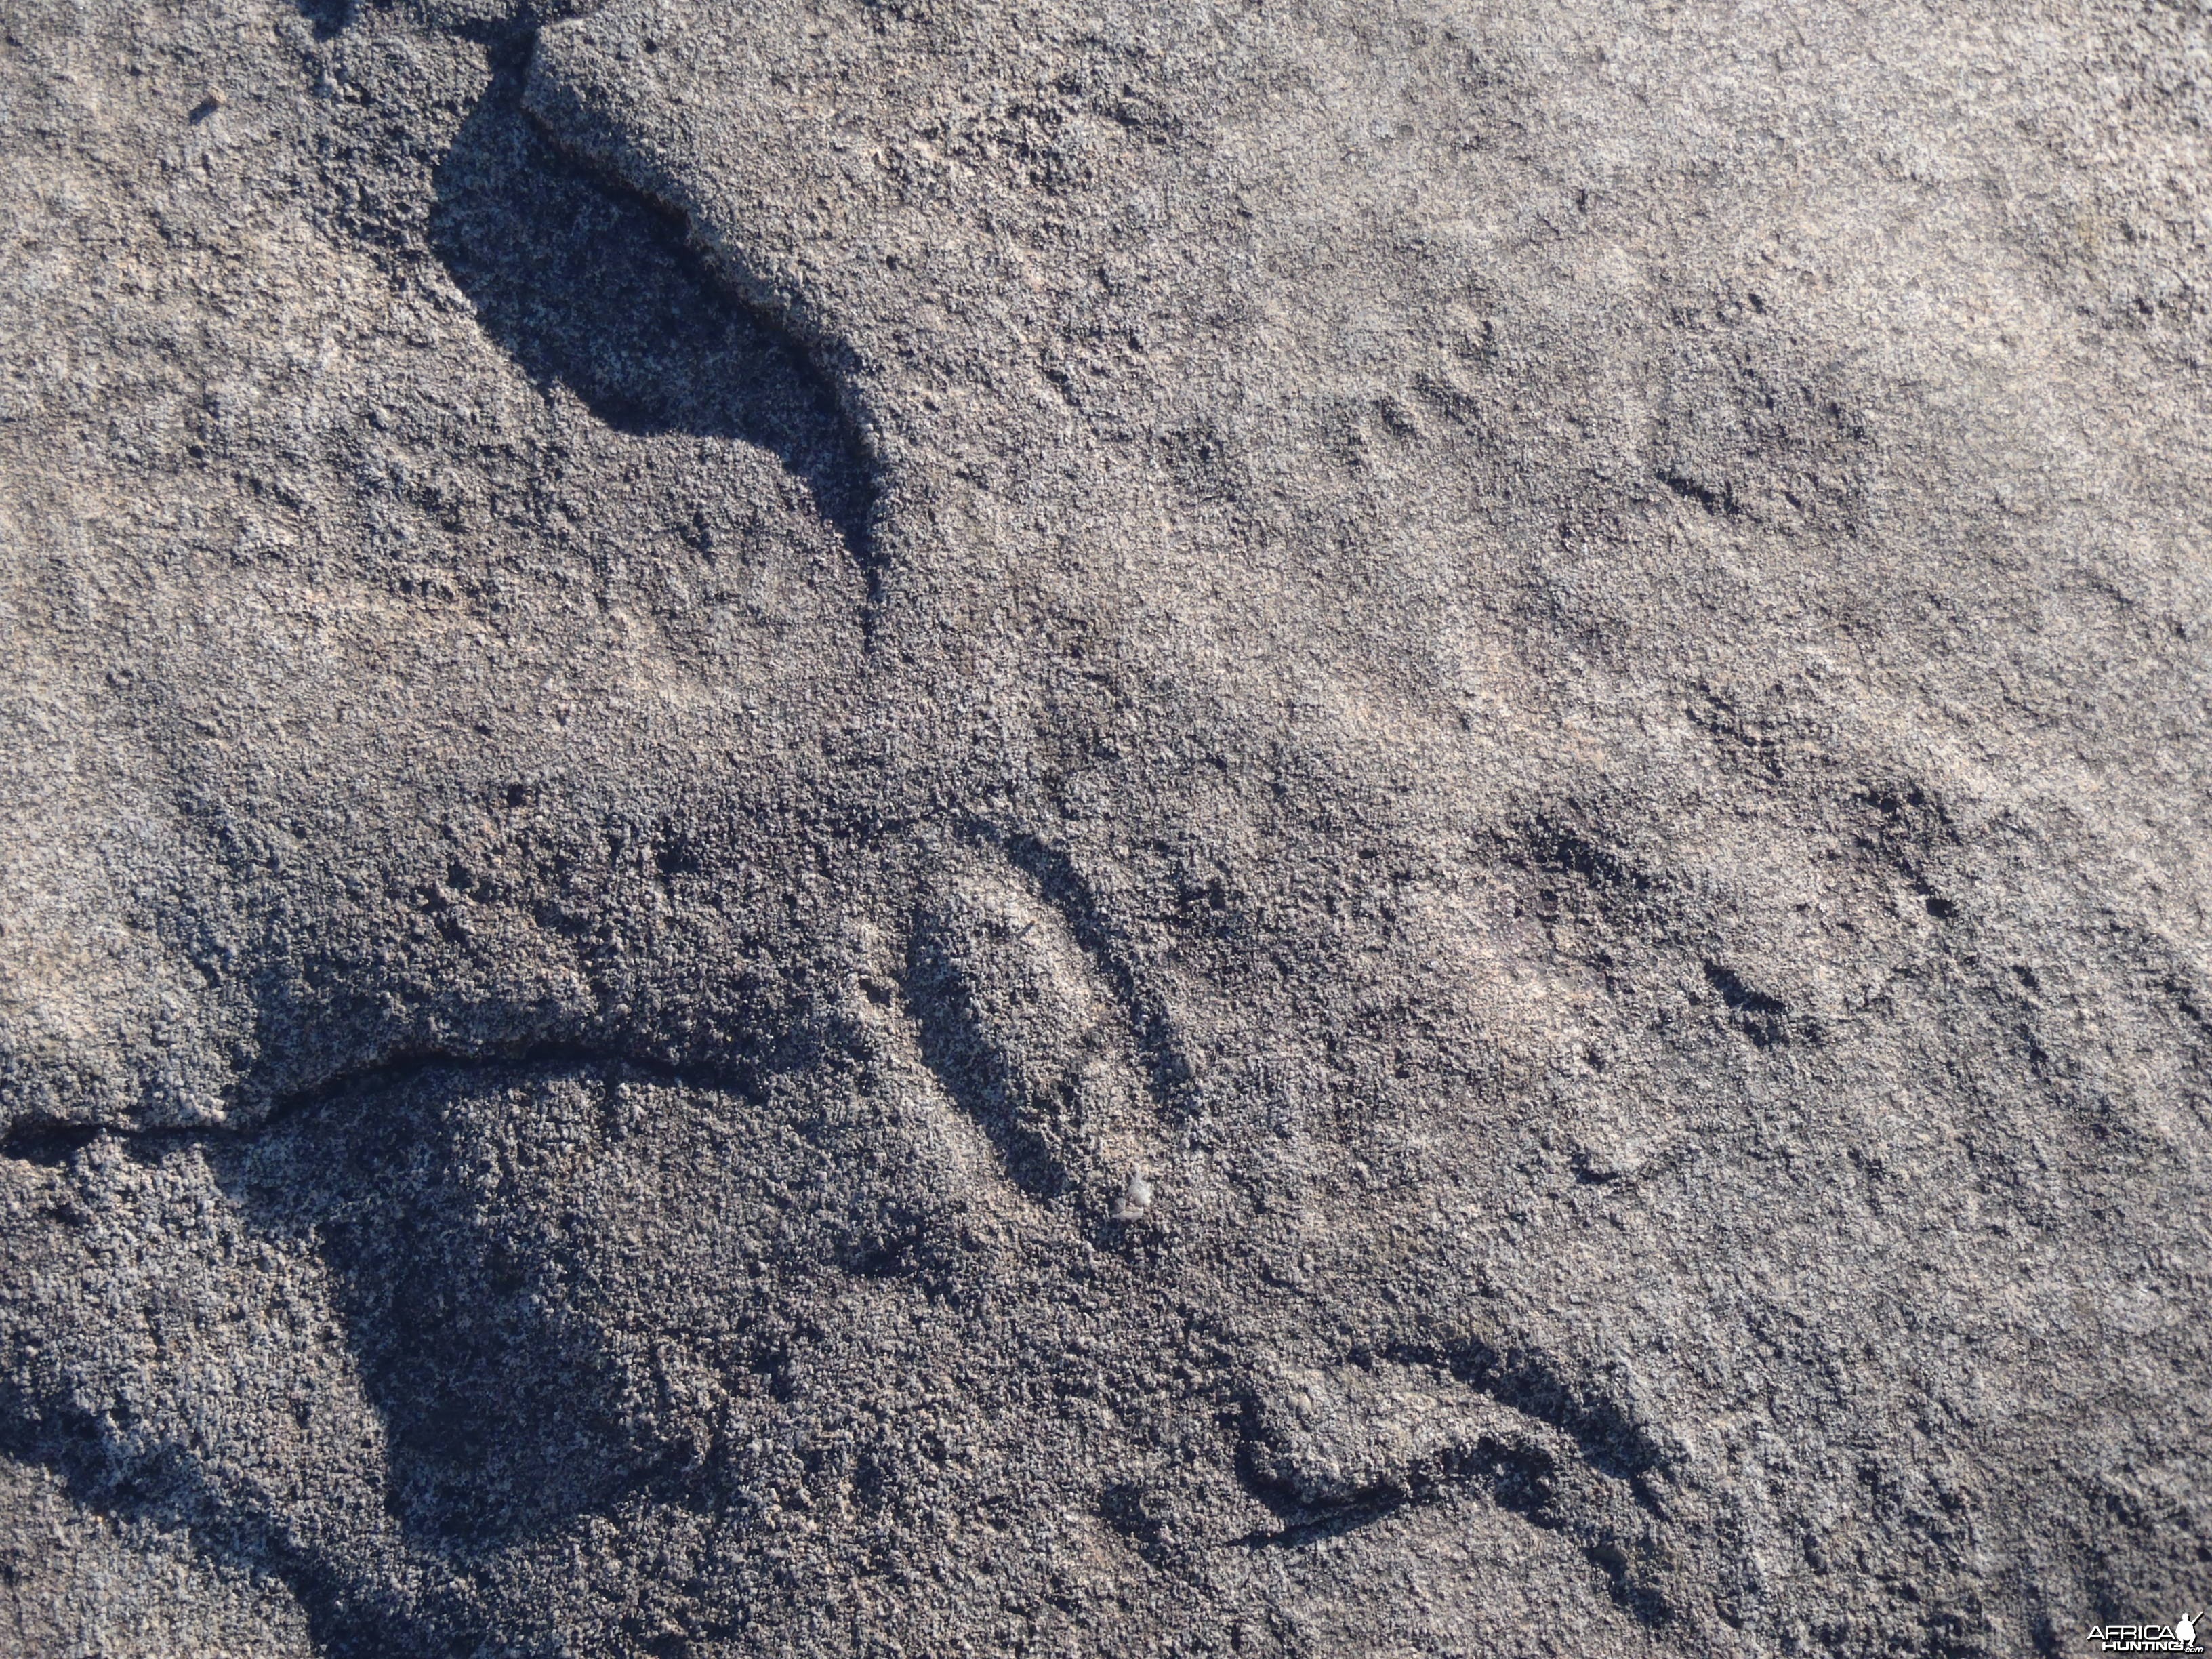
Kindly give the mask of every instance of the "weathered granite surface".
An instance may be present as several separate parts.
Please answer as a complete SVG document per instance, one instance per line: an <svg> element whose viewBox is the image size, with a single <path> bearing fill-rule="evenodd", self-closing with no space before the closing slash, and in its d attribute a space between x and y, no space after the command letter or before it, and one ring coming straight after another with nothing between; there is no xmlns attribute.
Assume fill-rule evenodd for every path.
<svg viewBox="0 0 2212 1659"><path fill-rule="evenodd" d="M489 0L0 0L0 1638L32 1655L2063 1655L2104 1620L2166 1622L2212 1603L2212 659L2209 17L2172 0L989 5L617 0L586 16Z"/></svg>

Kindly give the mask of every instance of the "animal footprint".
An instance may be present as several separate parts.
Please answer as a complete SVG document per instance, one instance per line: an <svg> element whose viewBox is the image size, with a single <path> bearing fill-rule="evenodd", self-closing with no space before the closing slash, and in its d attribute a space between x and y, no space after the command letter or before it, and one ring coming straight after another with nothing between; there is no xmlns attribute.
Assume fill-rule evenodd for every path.
<svg viewBox="0 0 2212 1659"><path fill-rule="evenodd" d="M925 896L918 910L904 988L917 1024L923 1060L951 1099L988 1137L1011 1181L1039 1203L1065 1203L1091 1220L1139 1221L1158 1202L1151 1103L1132 1062L1127 1013L1060 908L1041 896L1021 873L989 855L991 860L946 874Z"/></svg>
<svg viewBox="0 0 2212 1659"><path fill-rule="evenodd" d="M1608 1579L1615 1598L1651 1623L1670 1617L1669 1549L1650 1498L1615 1463L1562 1425L1435 1366L1377 1359L1369 1364L1278 1370L1255 1388L1242 1467L1247 1487L1274 1512L1281 1524L1244 1540L1254 1546L1297 1547L1375 1522L1404 1507L1478 1492L1540 1527L1568 1534Z"/></svg>

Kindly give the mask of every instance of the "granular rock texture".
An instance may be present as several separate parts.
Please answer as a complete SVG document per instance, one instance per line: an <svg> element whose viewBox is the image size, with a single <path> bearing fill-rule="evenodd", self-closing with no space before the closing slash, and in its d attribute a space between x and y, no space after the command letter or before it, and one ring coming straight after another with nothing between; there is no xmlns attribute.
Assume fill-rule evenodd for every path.
<svg viewBox="0 0 2212 1659"><path fill-rule="evenodd" d="M613 0L596 10L489 0L0 0L0 1632L28 1655L2063 1655L2108 1620L2166 1625L2212 1602L2212 19L2175 0L1573 0L1125 3L1125 0Z"/></svg>

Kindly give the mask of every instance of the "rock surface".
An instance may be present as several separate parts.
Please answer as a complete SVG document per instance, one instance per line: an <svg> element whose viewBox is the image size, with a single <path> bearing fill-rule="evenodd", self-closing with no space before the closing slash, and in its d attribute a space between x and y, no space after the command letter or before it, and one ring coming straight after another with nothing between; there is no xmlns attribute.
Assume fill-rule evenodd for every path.
<svg viewBox="0 0 2212 1659"><path fill-rule="evenodd" d="M1004 5L617 0L585 15L494 0L7 0L0 7L0 1627L27 1654L2063 1655L2102 1621L2167 1622L2212 1602L2212 889L2208 19L2175 3Z"/></svg>

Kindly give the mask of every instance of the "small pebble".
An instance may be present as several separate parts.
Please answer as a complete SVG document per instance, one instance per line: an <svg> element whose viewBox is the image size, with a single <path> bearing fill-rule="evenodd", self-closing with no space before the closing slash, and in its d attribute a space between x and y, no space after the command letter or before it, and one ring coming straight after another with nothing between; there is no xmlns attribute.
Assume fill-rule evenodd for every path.
<svg viewBox="0 0 2212 1659"><path fill-rule="evenodd" d="M1140 1171L1131 1174L1115 1211L1116 1218L1126 1220L1140 1218L1149 1213L1154 1197L1154 1184Z"/></svg>

